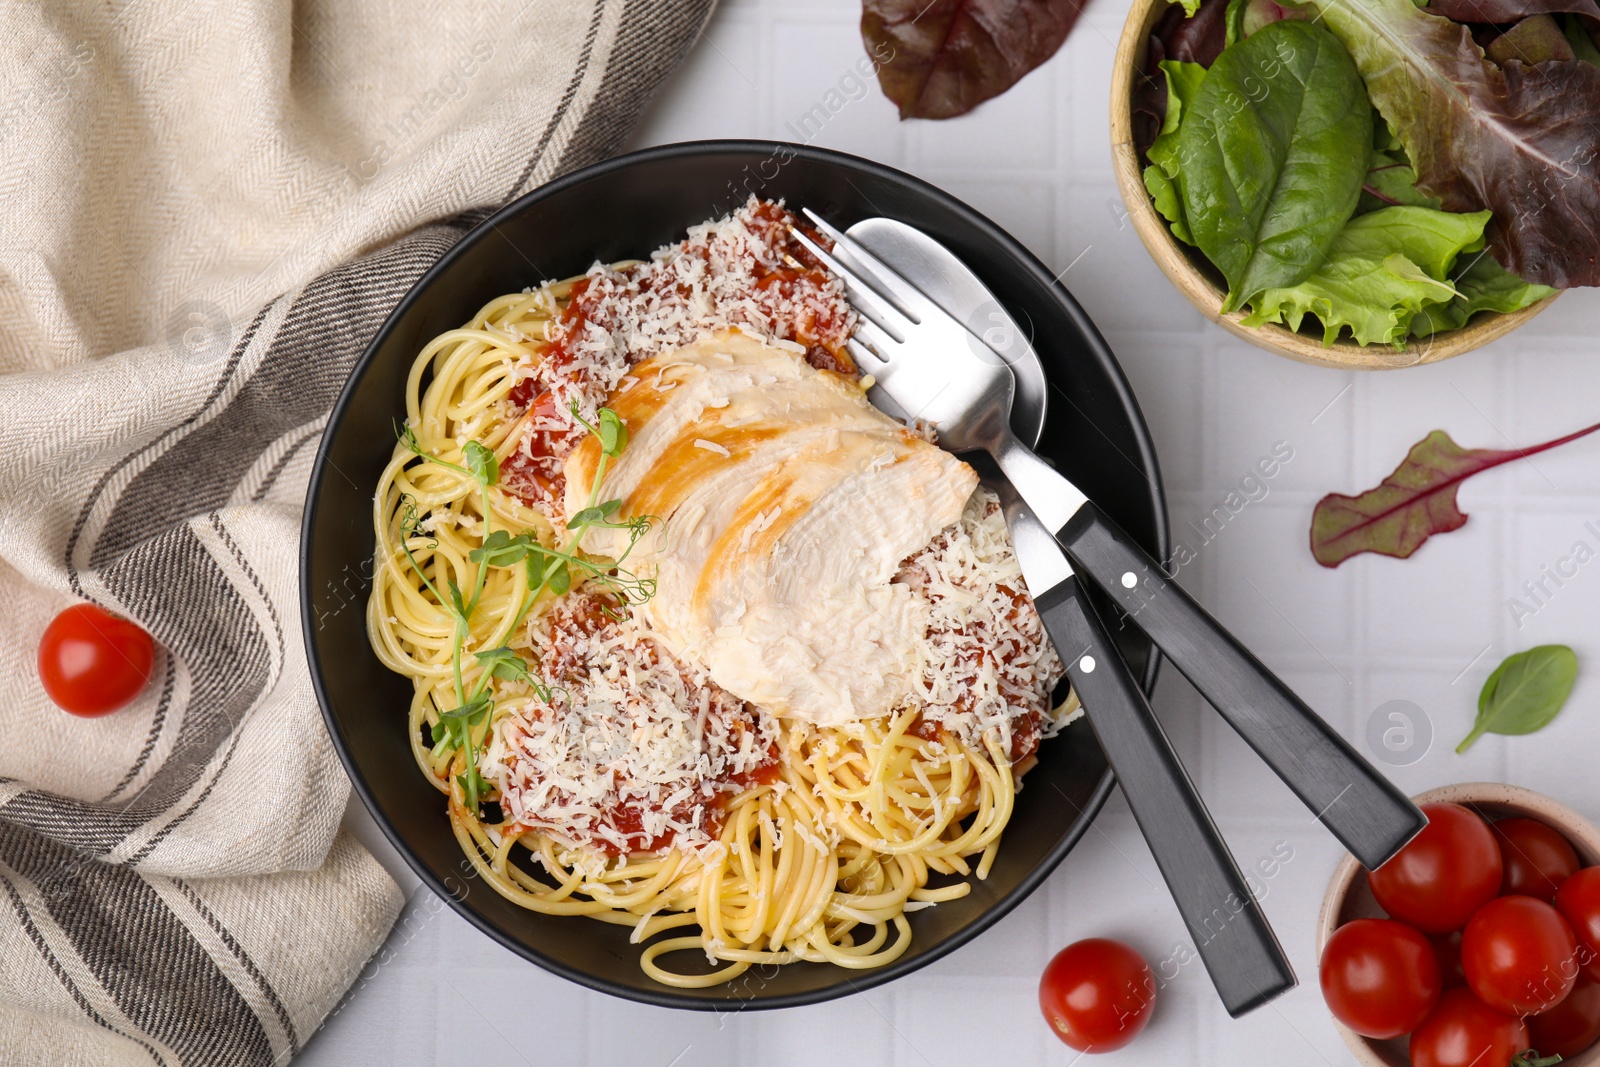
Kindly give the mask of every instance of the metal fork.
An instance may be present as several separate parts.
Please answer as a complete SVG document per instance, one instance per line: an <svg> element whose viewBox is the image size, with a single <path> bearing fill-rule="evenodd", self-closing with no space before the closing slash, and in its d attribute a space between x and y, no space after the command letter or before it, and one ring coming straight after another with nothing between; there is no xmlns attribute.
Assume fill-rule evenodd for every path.
<svg viewBox="0 0 1600 1067"><path fill-rule="evenodd" d="M1007 425L1015 381L1001 356L859 243L807 209L806 216L835 243L833 254L795 228L794 238L840 277L861 319L848 351L876 381L868 395L874 402L935 425L942 445L954 452L981 450L992 455L1009 481L1066 550L1077 571L1106 591L1343 845L1370 870L1388 860L1427 823L1420 810L1167 575L1167 571L1068 480L1016 439Z"/></svg>

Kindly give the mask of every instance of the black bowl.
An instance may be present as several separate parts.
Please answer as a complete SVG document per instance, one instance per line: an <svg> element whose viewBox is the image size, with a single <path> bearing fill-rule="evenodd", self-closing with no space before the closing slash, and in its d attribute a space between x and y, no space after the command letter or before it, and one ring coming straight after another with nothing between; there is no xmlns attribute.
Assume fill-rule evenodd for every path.
<svg viewBox="0 0 1600 1067"><path fill-rule="evenodd" d="M1124 376L1090 319L1040 262L993 223L938 189L890 168L839 153L771 142L725 141L675 145L638 152L581 170L525 195L474 229L426 272L390 315L354 369L329 419L311 477L303 524L301 586L304 634L313 682L333 740L357 791L388 837L426 884L489 936L528 959L580 984L622 997L664 1006L714 1010L802 1005L881 984L946 955L1003 917L1045 878L1080 837L1112 788L1112 775L1090 729L1081 723L1045 745L1016 807L991 875L963 899L912 913L913 945L887 967L863 973L808 962L751 971L734 983L699 991L661 987L642 974L627 929L580 918L548 917L519 908L476 880L451 832L440 795L424 781L412 758L404 723L412 686L383 667L369 648L363 610L342 610L366 602L374 547L370 493L390 455L407 371L426 340L465 321L493 296L584 271L592 262L639 257L682 236L687 227L735 208L751 193L811 207L844 226L869 215L888 215L919 227L964 258L1020 322L1031 325L1050 378L1052 409L1040 449L1159 559L1169 550L1167 519L1152 442ZM1123 651L1148 690L1155 683L1156 657L1138 630L1122 628Z"/></svg>

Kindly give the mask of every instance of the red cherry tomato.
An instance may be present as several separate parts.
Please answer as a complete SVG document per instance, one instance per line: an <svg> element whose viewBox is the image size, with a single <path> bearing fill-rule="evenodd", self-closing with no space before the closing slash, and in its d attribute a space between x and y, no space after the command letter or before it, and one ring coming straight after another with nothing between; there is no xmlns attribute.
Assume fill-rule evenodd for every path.
<svg viewBox="0 0 1600 1067"><path fill-rule="evenodd" d="M1446 935L1433 935L1429 939L1434 947L1441 975L1443 987L1447 989L1465 986L1466 980L1461 965L1460 947L1461 943L1461 932L1454 932Z"/></svg>
<svg viewBox="0 0 1600 1067"><path fill-rule="evenodd" d="M1528 1027L1520 1020L1487 1007L1465 988L1445 991L1435 1009L1411 1035L1409 1049L1411 1067L1508 1067L1513 1058L1530 1047Z"/></svg>
<svg viewBox="0 0 1600 1067"><path fill-rule="evenodd" d="M92 604L76 604L65 609L47 626L39 646L37 662L40 678L47 695L62 709L76 715L90 717L103 715L121 708L133 700L148 682L154 663L154 644L149 634L133 622L110 614Z"/></svg>
<svg viewBox="0 0 1600 1067"><path fill-rule="evenodd" d="M1491 827L1500 846L1504 871L1500 895L1525 895L1550 902L1563 882L1580 868L1580 864L1573 846L1555 829L1534 819L1512 818L1498 821Z"/></svg>
<svg viewBox="0 0 1600 1067"><path fill-rule="evenodd" d="M1531 1045L1543 1057L1555 1056L1570 1057L1590 1047L1600 1036L1600 984L1581 977L1568 996L1559 1004L1528 1020Z"/></svg>
<svg viewBox="0 0 1600 1067"><path fill-rule="evenodd" d="M1555 897L1554 904L1571 926L1579 943L1579 961L1583 975L1600 983L1600 867L1589 867L1575 873L1562 884Z"/></svg>
<svg viewBox="0 0 1600 1067"><path fill-rule="evenodd" d="M1438 803L1421 806L1429 821L1427 826L1394 857L1367 877L1375 898L1389 915L1427 933L1447 933L1462 928L1475 911L1497 895L1503 875L1499 846L1486 821L1457 804Z"/></svg>
<svg viewBox="0 0 1600 1067"><path fill-rule="evenodd" d="M1529 896L1509 896L1490 901L1471 918L1463 934L1461 952L1463 969L1470 989L1489 1007L1518 1016L1535 1014L1559 1004L1571 991L1577 975L1576 941L1571 927L1554 907Z"/></svg>
<svg viewBox="0 0 1600 1067"><path fill-rule="evenodd" d="M1433 945L1417 930L1392 920L1360 919L1346 924L1335 931L1323 952L1320 967L1320 983L1325 1000L1334 1017L1354 1032L1377 1039L1393 1038L1411 1032L1430 1013L1441 993L1441 977Z"/></svg>
<svg viewBox="0 0 1600 1067"><path fill-rule="evenodd" d="M1040 981L1039 1000L1043 1014L1058 1038L1078 1051L1095 1053L1108 1052L1125 1046L1146 1027L1153 1009L1156 991L1155 976L1139 952L1118 941L1098 938L1079 941L1060 951L1047 966Z"/></svg>

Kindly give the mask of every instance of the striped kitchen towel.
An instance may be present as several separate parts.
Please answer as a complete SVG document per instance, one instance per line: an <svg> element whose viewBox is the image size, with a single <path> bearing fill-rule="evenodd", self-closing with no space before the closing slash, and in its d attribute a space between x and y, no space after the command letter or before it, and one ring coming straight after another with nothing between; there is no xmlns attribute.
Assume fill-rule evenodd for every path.
<svg viewBox="0 0 1600 1067"><path fill-rule="evenodd" d="M0 50L0 576L7 601L0 632L0 1064L266 1065L285 1062L302 1048L383 940L402 902L391 878L340 826L349 787L323 729L300 642L296 582L298 520L309 464L330 405L363 346L406 288L486 211L560 173L617 151L652 93L699 36L714 0L441 0L422 6L258 0L119 0L101 5L52 0L6 6ZM151 686L132 707L102 719L73 719L48 703L33 661L44 624L66 604L90 599L140 622L162 645Z"/></svg>

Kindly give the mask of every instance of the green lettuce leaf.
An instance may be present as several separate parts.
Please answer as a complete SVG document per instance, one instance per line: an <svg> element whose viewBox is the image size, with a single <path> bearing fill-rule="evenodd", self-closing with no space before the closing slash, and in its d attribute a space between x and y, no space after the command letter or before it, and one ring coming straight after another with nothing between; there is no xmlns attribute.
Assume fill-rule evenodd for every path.
<svg viewBox="0 0 1600 1067"><path fill-rule="evenodd" d="M1373 154L1364 182L1359 209L1363 214L1386 206L1407 205L1437 209L1442 206L1439 198L1427 195L1416 189L1416 173L1406 160L1403 151L1393 153L1378 151Z"/></svg>
<svg viewBox="0 0 1600 1067"><path fill-rule="evenodd" d="M1307 314L1314 315L1324 326L1324 344L1331 345L1347 327L1358 344L1404 344L1416 316L1424 310L1443 307L1462 295L1447 278L1459 254L1481 248L1489 212L1454 214L1422 207L1394 206L1353 218L1331 245L1325 261L1307 278L1296 286L1268 289L1255 299L1243 324L1252 327L1279 322L1296 331Z"/></svg>
<svg viewBox="0 0 1600 1067"><path fill-rule="evenodd" d="M1414 337L1428 337L1435 333L1462 327L1479 310L1506 313L1517 311L1549 296L1558 291L1550 287L1526 282L1504 269L1487 251L1480 253L1456 273L1453 283L1460 295L1448 304L1425 308L1412 321L1411 332Z"/></svg>
<svg viewBox="0 0 1600 1067"><path fill-rule="evenodd" d="M1370 153L1373 114L1363 82L1347 50L1321 24L1288 19L1272 22L1224 51L1214 62L1186 107L1178 133L1176 181L1183 205L1183 216L1193 239L1229 283L1224 311L1239 307L1264 290L1297 285L1313 271L1356 208Z"/></svg>
<svg viewBox="0 0 1600 1067"><path fill-rule="evenodd" d="M1194 244L1183 215L1182 203L1176 182L1178 167L1178 133L1185 104L1190 101L1206 73L1206 67L1196 63L1163 60L1159 65L1166 77L1168 90L1166 114L1161 131L1146 153L1151 163L1143 172L1144 183L1158 211L1168 220L1174 236L1190 245Z"/></svg>

